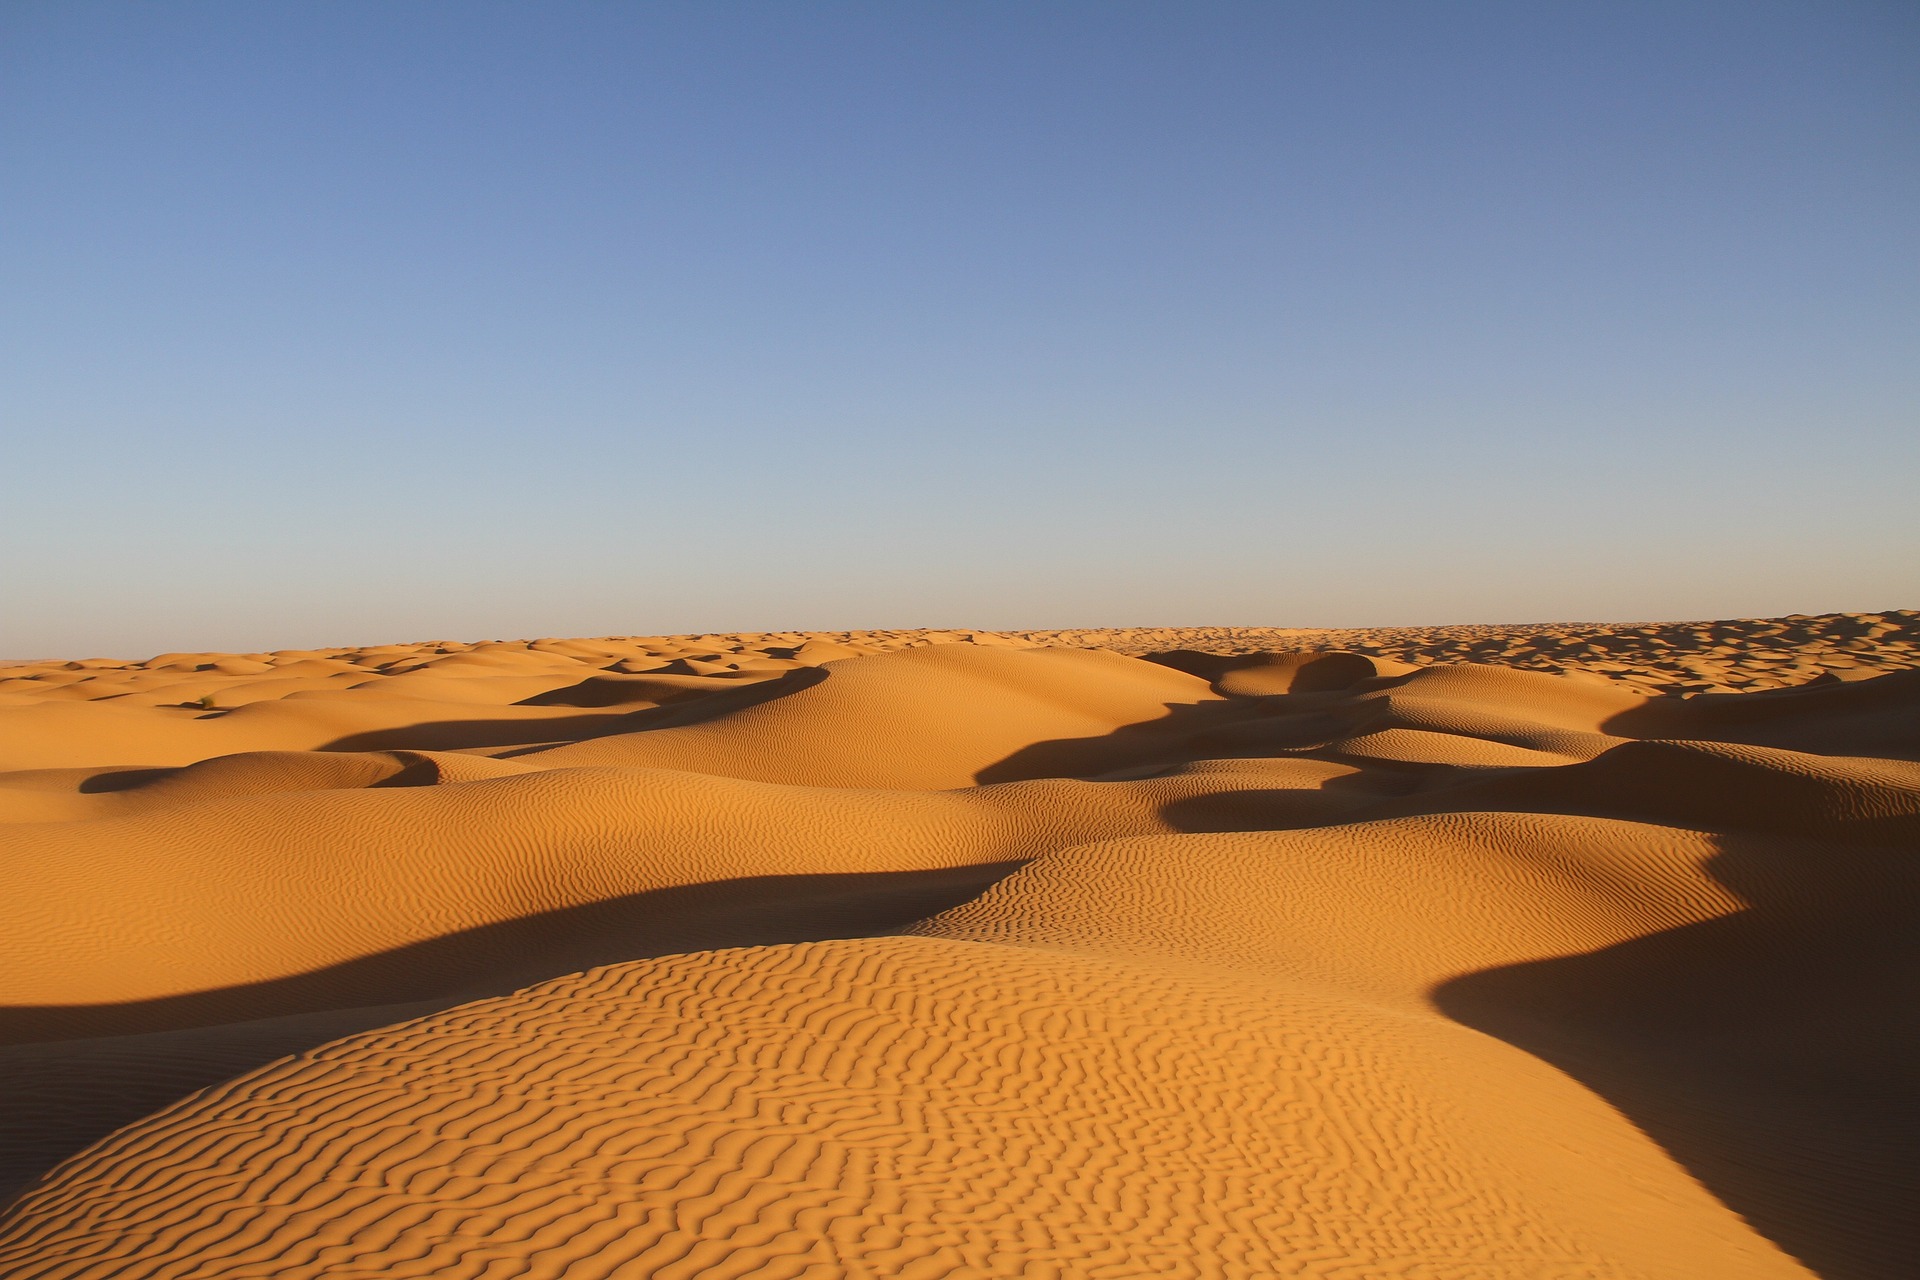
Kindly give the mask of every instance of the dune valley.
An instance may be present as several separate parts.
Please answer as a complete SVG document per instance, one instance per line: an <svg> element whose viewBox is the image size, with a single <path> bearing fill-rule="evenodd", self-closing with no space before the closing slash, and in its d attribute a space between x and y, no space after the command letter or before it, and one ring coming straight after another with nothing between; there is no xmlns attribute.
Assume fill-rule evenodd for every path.
<svg viewBox="0 0 1920 1280"><path fill-rule="evenodd" d="M1042 632L888 631L424 643L283 652L15 662L0 668L0 1273L23 1280L762 1277L1566 1277L1896 1280L1920 1269L1920 1017L1920 612L1696 623L1373 629L1149 628Z"/></svg>

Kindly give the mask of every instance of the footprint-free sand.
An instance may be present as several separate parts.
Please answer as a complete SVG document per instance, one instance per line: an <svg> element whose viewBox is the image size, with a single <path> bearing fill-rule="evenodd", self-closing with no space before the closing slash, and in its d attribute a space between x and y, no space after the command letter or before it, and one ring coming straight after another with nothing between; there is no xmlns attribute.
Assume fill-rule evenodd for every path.
<svg viewBox="0 0 1920 1280"><path fill-rule="evenodd" d="M1920 613L1703 623L1315 630L1201 628L1005 633L910 631L517 641L14 663L0 668L0 1082L0 1276L140 1280L1077 1277L1898 1279L1920 1270Z"/></svg>

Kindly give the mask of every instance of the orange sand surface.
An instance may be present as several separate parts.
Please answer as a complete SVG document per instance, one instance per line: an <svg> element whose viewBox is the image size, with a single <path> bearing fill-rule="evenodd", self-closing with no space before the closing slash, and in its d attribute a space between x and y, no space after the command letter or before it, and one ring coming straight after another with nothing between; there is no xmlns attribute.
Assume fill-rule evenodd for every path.
<svg viewBox="0 0 1920 1280"><path fill-rule="evenodd" d="M936 1277L1907 1278L1920 1264L1920 613L1689 624L786 634L462 643L16 663L0 668L0 1187L0 1276L189 1280L293 1278Z"/></svg>

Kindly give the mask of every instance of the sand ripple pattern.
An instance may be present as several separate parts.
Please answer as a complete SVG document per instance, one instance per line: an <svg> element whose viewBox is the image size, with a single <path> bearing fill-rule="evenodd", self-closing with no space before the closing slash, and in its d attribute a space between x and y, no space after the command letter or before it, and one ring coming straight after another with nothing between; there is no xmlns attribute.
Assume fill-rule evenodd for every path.
<svg viewBox="0 0 1920 1280"><path fill-rule="evenodd" d="M1913 982L1920 969L1920 681L1890 613L1847 623L1886 651L1760 690L1660 695L1667 673L1522 669L1389 635L1370 645L1140 632L1110 642L1153 658L1072 649L1059 634L865 633L442 645L32 666L5 683L0 717L39 734L0 777L0 1060L5 1173L21 1188L0 1223L0 1274L37 1280L496 1277L1673 1277L1904 1277L1920 1244ZM1810 620L1710 625L1772 645Z"/></svg>

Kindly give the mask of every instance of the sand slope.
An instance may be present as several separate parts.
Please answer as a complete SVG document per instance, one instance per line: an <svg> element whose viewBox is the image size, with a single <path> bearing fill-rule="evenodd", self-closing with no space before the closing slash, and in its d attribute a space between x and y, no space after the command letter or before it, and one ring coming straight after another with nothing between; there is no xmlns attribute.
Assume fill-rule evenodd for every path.
<svg viewBox="0 0 1920 1280"><path fill-rule="evenodd" d="M1702 624L1644 668L1610 667L1676 627L1329 633L859 633L464 644L17 666L1 684L0 1175L21 1190L0 1227L0 1274L40 1277L711 1276L1908 1276L1920 1241L1915 979L1920 977L1920 618L1885 616ZM1680 668L1703 690L1749 669L1748 691L1662 695ZM1606 656L1540 671L1552 645Z"/></svg>

